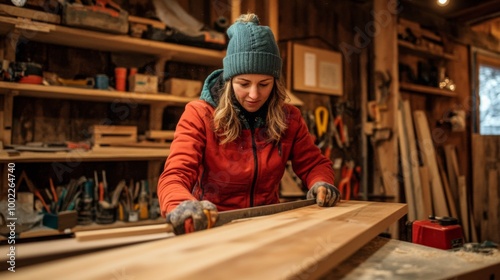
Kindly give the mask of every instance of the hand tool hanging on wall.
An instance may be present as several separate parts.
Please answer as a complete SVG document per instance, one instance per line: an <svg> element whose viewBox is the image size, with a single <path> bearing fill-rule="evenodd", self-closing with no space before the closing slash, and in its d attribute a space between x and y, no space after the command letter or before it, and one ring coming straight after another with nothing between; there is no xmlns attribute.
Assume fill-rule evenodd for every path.
<svg viewBox="0 0 500 280"><path fill-rule="evenodd" d="M343 200L350 200L352 196L355 200L358 196L359 192L359 184L361 173L361 166L356 166L354 160L348 160L342 168L341 174L342 178L338 186L338 188L342 195Z"/></svg>
<svg viewBox="0 0 500 280"><path fill-rule="evenodd" d="M315 117L317 140L319 141L318 146L321 150L325 145L328 137L323 137L326 136L327 128L328 128L329 116L327 108L323 106L318 106L315 110Z"/></svg>

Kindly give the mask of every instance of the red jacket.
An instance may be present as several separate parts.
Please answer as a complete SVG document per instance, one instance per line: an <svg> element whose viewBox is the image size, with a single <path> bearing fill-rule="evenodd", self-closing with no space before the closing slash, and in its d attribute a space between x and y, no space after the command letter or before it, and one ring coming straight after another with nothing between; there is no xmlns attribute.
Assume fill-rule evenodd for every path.
<svg viewBox="0 0 500 280"><path fill-rule="evenodd" d="M213 81L204 86L201 99L188 103L178 123L168 157L158 183L158 194L162 216L171 211L184 200L207 200L215 204L220 211L279 203L279 186L287 161L291 160L294 171L309 188L316 182L324 182L334 184L333 170L331 161L322 155L319 149L315 145L299 110L294 106L286 104L288 128L278 144L265 142L263 128L243 129L242 134L236 141L220 146L213 130L213 121L214 103L206 91Z"/></svg>

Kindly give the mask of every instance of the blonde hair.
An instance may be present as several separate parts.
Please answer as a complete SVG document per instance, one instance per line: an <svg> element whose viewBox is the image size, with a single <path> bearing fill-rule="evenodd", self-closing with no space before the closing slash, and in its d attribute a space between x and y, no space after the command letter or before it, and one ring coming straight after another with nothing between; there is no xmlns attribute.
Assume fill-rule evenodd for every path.
<svg viewBox="0 0 500 280"><path fill-rule="evenodd" d="M222 91L218 105L215 110L214 115L214 129L216 133L221 139L219 144L224 144L229 143L235 140L239 137L242 130L242 125L237 112L233 105L236 102L232 85L232 79L227 81L221 91ZM276 79L275 80L271 95L269 96L268 111L266 117L266 135L268 138L268 142L278 142L281 138L282 135L287 128L285 106L284 106L287 95L284 87L280 80Z"/></svg>

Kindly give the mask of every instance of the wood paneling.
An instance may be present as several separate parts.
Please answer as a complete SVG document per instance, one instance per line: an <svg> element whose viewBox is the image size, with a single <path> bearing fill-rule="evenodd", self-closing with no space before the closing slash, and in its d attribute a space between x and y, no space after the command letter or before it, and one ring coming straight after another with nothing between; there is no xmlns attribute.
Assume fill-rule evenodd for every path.
<svg viewBox="0 0 500 280"><path fill-rule="evenodd" d="M479 240L489 240L495 242L500 242L500 232L498 229L498 217L500 216L499 195L499 185L498 170L500 170L500 136L482 136L474 133L472 139L473 151L473 182L474 182L472 194L473 198L473 209L475 225L478 232Z"/></svg>

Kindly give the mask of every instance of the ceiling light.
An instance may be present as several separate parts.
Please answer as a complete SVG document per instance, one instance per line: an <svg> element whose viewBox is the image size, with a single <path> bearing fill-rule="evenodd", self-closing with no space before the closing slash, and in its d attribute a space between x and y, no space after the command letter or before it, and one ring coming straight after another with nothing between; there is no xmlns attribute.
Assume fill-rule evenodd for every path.
<svg viewBox="0 0 500 280"><path fill-rule="evenodd" d="M450 1L448 0L437 0L437 4L440 6L444 6L448 5Z"/></svg>

